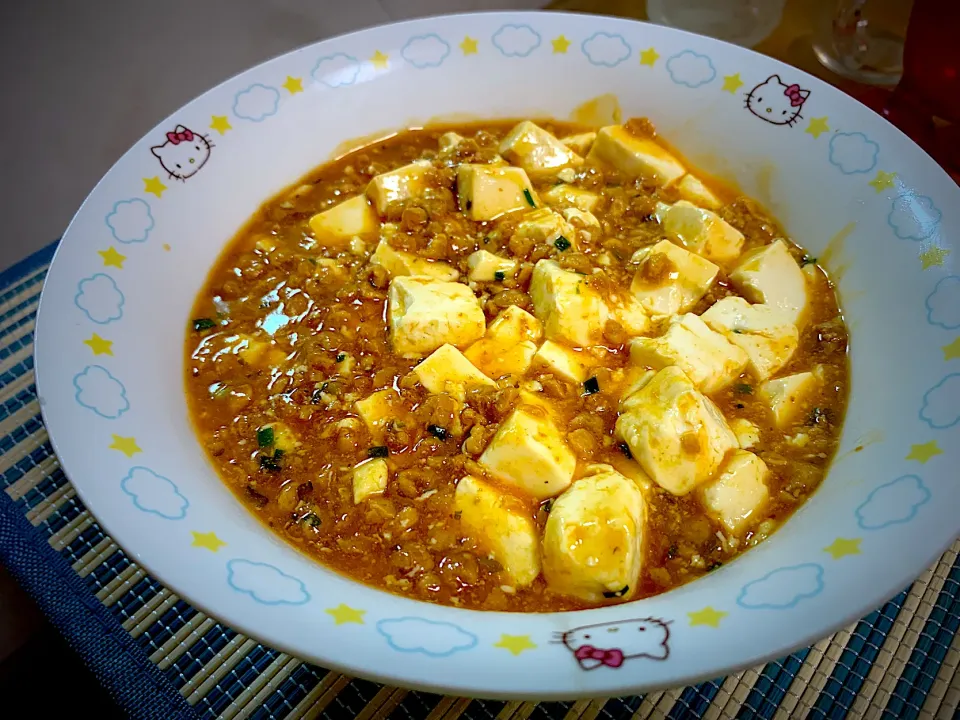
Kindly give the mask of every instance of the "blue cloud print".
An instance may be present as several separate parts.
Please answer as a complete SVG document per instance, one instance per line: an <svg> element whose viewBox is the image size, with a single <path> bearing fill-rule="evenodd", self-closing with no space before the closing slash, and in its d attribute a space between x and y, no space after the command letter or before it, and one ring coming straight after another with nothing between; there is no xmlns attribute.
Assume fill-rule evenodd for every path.
<svg viewBox="0 0 960 720"><path fill-rule="evenodd" d="M103 273L99 273L79 281L77 292L74 298L74 303L92 322L102 325L121 319L125 300L124 296L111 276Z"/></svg>
<svg viewBox="0 0 960 720"><path fill-rule="evenodd" d="M246 89L239 92L235 95L232 111L236 117L254 122L260 122L273 115L278 111L280 99L280 92L275 88L258 83L255 83Z"/></svg>
<svg viewBox="0 0 960 720"><path fill-rule="evenodd" d="M920 507L930 500L931 493L920 478L914 475L905 475L874 489L855 511L859 527L866 530L876 530L910 521L917 513Z"/></svg>
<svg viewBox="0 0 960 720"><path fill-rule="evenodd" d="M130 469L129 473L121 480L121 489L132 498L134 505L141 510L171 520L179 520L185 517L189 502L187 498L181 494L176 484L169 479L145 467L137 466Z"/></svg>
<svg viewBox="0 0 960 720"><path fill-rule="evenodd" d="M960 420L960 374L954 373L948 375L924 394L922 406L919 415L921 420L934 429L945 429L955 426Z"/></svg>
<svg viewBox="0 0 960 720"><path fill-rule="evenodd" d="M541 36L528 25L507 24L500 28L491 38L492 43L505 57L527 57L541 45Z"/></svg>
<svg viewBox="0 0 960 720"><path fill-rule="evenodd" d="M117 241L124 244L146 242L155 223L149 204L141 199L135 198L116 202L105 218L106 224Z"/></svg>
<svg viewBox="0 0 960 720"><path fill-rule="evenodd" d="M602 32L596 32L582 43L581 50L591 64L607 67L614 67L628 59L632 53L631 47L621 35Z"/></svg>
<svg viewBox="0 0 960 720"><path fill-rule="evenodd" d="M342 53L336 53L329 56L321 57L317 62L312 72L313 79L332 88L352 85L357 79L360 69L360 63L355 57Z"/></svg>
<svg viewBox="0 0 960 720"><path fill-rule="evenodd" d="M408 62L418 69L423 69L433 67L439 67L449 55L451 51L450 45L436 34L431 33L426 35L411 37L401 50L401 56Z"/></svg>
<svg viewBox="0 0 960 720"><path fill-rule="evenodd" d="M406 653L419 653L432 657L445 657L460 651L469 650L477 645L478 641L476 636L454 624L443 622L438 622L415 617L396 618L380 620L377 624L377 631L385 637L389 645L395 650Z"/></svg>
<svg viewBox="0 0 960 720"><path fill-rule="evenodd" d="M950 330L960 328L960 276L948 276L941 279L936 285L934 289L926 299L925 304L927 311L927 319L930 324Z"/></svg>
<svg viewBox="0 0 960 720"><path fill-rule="evenodd" d="M270 564L240 559L232 559L227 564L228 575L227 582L234 590L247 595L260 604L269 605L301 605L307 603L311 597L302 581L282 571Z"/></svg>
<svg viewBox="0 0 960 720"><path fill-rule="evenodd" d="M691 88L697 88L709 83L715 79L717 73L712 61L708 56L697 53L691 50L685 50L667 60L666 66L669 76L674 83Z"/></svg>
<svg viewBox="0 0 960 720"><path fill-rule="evenodd" d="M100 365L91 365L73 377L73 384L76 391L75 398L80 405L91 410L99 416L108 419L117 419L130 408L124 385L107 370Z"/></svg>
<svg viewBox="0 0 960 720"><path fill-rule="evenodd" d="M934 204L930 197L914 193L906 192L894 198L887 220L888 224L899 239L915 241L923 241L934 235L937 231L943 214Z"/></svg>
<svg viewBox="0 0 960 720"><path fill-rule="evenodd" d="M839 169L843 174L860 174L869 172L876 167L880 149L879 145L860 132L851 133L836 133L831 137L829 145L829 162Z"/></svg>
<svg viewBox="0 0 960 720"><path fill-rule="evenodd" d="M741 590L736 602L742 607L748 609L790 609L803 600L817 596L824 588L823 576L824 568L814 562L776 569L759 579L746 584Z"/></svg>

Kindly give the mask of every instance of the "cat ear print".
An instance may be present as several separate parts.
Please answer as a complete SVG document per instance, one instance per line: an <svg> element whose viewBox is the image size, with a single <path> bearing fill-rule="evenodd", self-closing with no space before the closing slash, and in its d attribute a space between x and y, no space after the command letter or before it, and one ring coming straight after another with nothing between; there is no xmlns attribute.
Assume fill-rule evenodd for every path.
<svg viewBox="0 0 960 720"><path fill-rule="evenodd" d="M809 98L811 91L802 89L799 92L799 93L802 99L805 100Z"/></svg>
<svg viewBox="0 0 960 720"><path fill-rule="evenodd" d="M175 129L175 132L180 133L187 131L187 129L185 126L181 125L178 124Z"/></svg>
<svg viewBox="0 0 960 720"><path fill-rule="evenodd" d="M766 82L775 81L780 84L784 84L777 73L767 78Z"/></svg>
<svg viewBox="0 0 960 720"><path fill-rule="evenodd" d="M150 149L152 154L159 159L162 159L161 152L163 146L152 146Z"/></svg>

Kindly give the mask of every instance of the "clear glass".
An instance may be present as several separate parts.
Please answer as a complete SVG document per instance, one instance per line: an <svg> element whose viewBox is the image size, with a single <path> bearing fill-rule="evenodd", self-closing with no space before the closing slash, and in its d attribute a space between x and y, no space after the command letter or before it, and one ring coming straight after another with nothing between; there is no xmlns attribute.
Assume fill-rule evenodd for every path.
<svg viewBox="0 0 960 720"><path fill-rule="evenodd" d="M898 83L903 71L904 30L911 3L902 0L822 0L817 16L812 48L820 62L831 71L853 80L874 85L892 86Z"/></svg>
<svg viewBox="0 0 960 720"><path fill-rule="evenodd" d="M785 0L647 0L647 16L653 22L709 36L747 47L752 47L768 37L780 23Z"/></svg>

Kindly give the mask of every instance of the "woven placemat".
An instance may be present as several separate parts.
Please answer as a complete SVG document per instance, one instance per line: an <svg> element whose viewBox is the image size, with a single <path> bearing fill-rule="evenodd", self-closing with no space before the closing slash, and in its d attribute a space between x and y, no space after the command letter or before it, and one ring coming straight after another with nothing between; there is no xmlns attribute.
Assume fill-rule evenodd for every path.
<svg viewBox="0 0 960 720"><path fill-rule="evenodd" d="M501 702L448 697L382 686L318 668L245 637L190 606L137 565L102 531L60 469L42 422L33 374L32 339L41 285L53 250L51 246L0 275L0 482L7 495L0 498L0 558L30 592L119 703L132 717L277 718L427 718L431 720L561 718L584 720L634 718L839 718L844 717L955 718L960 700L960 540L908 588L867 617L807 649L740 674L683 688L633 697L574 702Z"/></svg>

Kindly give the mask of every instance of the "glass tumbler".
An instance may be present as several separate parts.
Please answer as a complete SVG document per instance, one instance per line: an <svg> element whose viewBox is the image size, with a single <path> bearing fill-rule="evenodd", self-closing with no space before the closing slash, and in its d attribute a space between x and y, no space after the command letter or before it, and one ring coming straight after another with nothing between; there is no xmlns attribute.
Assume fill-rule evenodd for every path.
<svg viewBox="0 0 960 720"><path fill-rule="evenodd" d="M652 22L705 35L747 47L752 47L770 35L780 22L785 0L647 0L647 15Z"/></svg>

